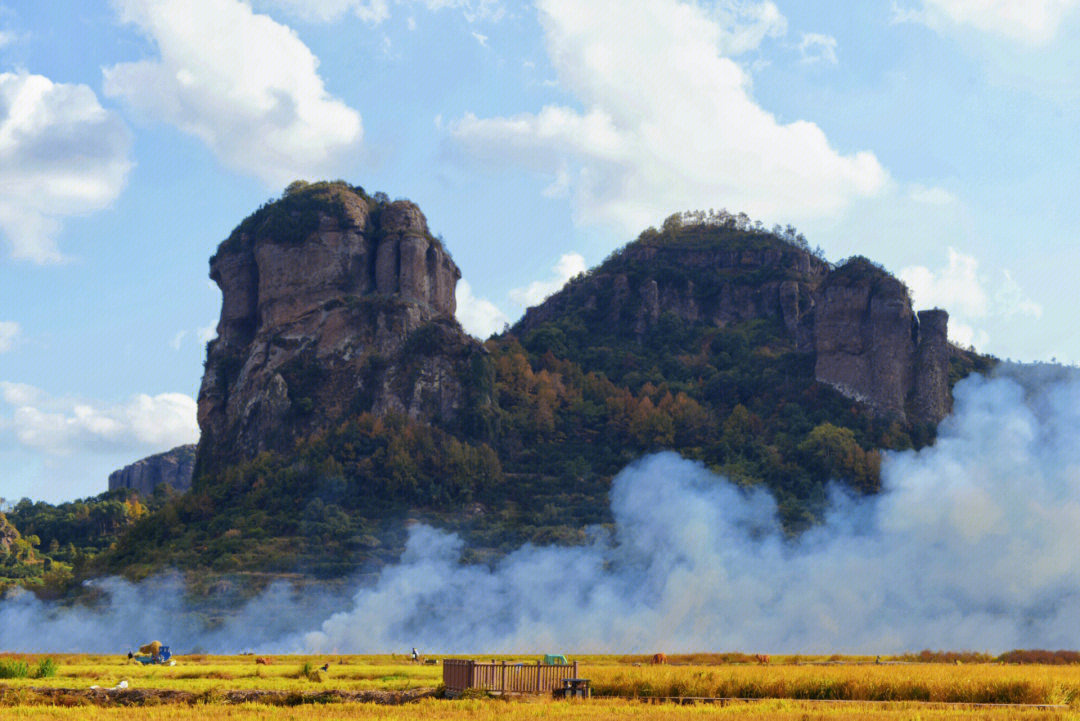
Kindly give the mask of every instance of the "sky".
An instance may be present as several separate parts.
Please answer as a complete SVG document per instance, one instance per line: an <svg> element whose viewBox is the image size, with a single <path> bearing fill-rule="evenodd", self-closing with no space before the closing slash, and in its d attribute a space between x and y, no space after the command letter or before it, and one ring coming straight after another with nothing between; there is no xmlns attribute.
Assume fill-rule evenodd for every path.
<svg viewBox="0 0 1080 721"><path fill-rule="evenodd" d="M61 501L100 493L113 469L199 437L194 410L207 341L213 337L222 297L208 277L208 257L239 221L295 179L336 179L417 202L462 269L457 315L468 331L484 338L672 212L724 207L767 223L794 224L834 262L857 253L875 259L910 285L917 308L946 307L953 341L1011 360L1080 363L1080 334L1074 333L1080 248L1080 43L1080 0L589 0L0 0L0 498Z"/></svg>

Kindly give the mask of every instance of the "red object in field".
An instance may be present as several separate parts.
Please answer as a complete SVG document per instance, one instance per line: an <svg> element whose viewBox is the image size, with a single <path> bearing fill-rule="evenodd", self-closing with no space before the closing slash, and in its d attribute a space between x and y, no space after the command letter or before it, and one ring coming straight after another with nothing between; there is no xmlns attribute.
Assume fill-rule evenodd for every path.
<svg viewBox="0 0 1080 721"><path fill-rule="evenodd" d="M663 664L667 663L667 657L665 653L656 653L652 658L652 664Z"/></svg>

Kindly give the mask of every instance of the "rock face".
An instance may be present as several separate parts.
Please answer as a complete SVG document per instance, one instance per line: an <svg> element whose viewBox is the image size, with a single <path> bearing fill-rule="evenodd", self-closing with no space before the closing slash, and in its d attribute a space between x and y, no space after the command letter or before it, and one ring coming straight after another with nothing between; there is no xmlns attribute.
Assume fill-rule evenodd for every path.
<svg viewBox="0 0 1080 721"><path fill-rule="evenodd" d="M462 376L469 360L483 350L455 322L455 287L461 273L439 240L430 235L424 215L412 202L378 200L342 183L293 184L280 200L263 207L239 226L211 260L210 275L224 295L217 338L210 343L198 402L200 474L224 463L250 458L263 450L285 450L298 438L331 426L347 412L399 412L427 422L452 422L463 403Z"/></svg>
<svg viewBox="0 0 1080 721"><path fill-rule="evenodd" d="M183 445L164 453L145 458L110 474L108 480L109 491L124 488L133 489L145 496L151 495L159 484L166 483L178 492L190 490L196 455L196 445Z"/></svg>
<svg viewBox="0 0 1080 721"><path fill-rule="evenodd" d="M540 305L529 310L513 331L520 336L581 306L602 315L601 325L642 338L665 317L722 327L757 319L773 319L782 324L797 351L813 354L816 379L869 406L877 414L914 422L938 423L952 409L948 377L951 348L947 341L948 314L941 309L914 314L906 286L870 261L858 257L834 268L796 243L759 230L707 227L688 231L689 237L665 238L649 231L585 277L578 279Z"/></svg>
<svg viewBox="0 0 1080 721"><path fill-rule="evenodd" d="M863 259L854 259L828 276L819 291L814 318L813 344L816 355L815 374L819 380L830 384L845 394L864 402L883 414L936 423L947 414L951 406L948 383L947 313L943 310L923 311L916 316L913 312L906 287L899 281Z"/></svg>
<svg viewBox="0 0 1080 721"><path fill-rule="evenodd" d="M21 536L16 528L9 522L4 514L0 512L0 555L6 555L15 543Z"/></svg>

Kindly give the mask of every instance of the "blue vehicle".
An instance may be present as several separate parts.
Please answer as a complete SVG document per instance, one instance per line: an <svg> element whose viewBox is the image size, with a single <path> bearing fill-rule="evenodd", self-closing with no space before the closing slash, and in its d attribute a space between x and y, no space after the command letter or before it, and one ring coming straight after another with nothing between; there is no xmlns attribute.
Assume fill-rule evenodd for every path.
<svg viewBox="0 0 1080 721"><path fill-rule="evenodd" d="M139 649L146 654L133 656L134 659L142 664L163 664L169 661L171 657L170 646L160 646L155 649L152 644Z"/></svg>

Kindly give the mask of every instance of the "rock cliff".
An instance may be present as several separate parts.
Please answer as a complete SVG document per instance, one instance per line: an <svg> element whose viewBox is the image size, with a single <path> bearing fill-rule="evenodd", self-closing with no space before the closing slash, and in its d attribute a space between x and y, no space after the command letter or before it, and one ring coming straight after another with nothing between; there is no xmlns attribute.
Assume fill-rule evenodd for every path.
<svg viewBox="0 0 1080 721"><path fill-rule="evenodd" d="M464 401L462 378L470 358L483 351L455 322L455 287L461 273L439 240L431 235L425 217L413 203L373 197L343 183L297 183L243 222L218 249L210 264L210 276L222 290L223 300L217 338L208 345L206 368L199 395L198 420L202 433L199 449L199 473L270 450L287 450L295 440L332 426L347 412L402 413L426 422L452 424Z"/></svg>
<svg viewBox="0 0 1080 721"><path fill-rule="evenodd" d="M108 480L109 491L128 487L145 496L152 494L158 485L164 483L172 487L175 491L182 492L190 490L196 455L196 446L192 444L177 447L167 452L147 457L110 474Z"/></svg>
<svg viewBox="0 0 1080 721"><path fill-rule="evenodd" d="M7 555L11 548L21 537L17 529L11 524L3 513L0 513L0 555Z"/></svg>
<svg viewBox="0 0 1080 721"><path fill-rule="evenodd" d="M947 313L941 309L914 313L905 285L865 258L854 258L836 268L810 252L803 243L726 215L717 222L669 226L663 234L651 229L586 276L579 277L539 306L529 309L512 331L520 336L581 307L590 310L594 324L646 341L650 331L665 317L722 328L761 319L780 323L795 350L813 356L814 378L861 402L881 416L936 424L952 409L948 373L952 349L947 340Z"/></svg>

